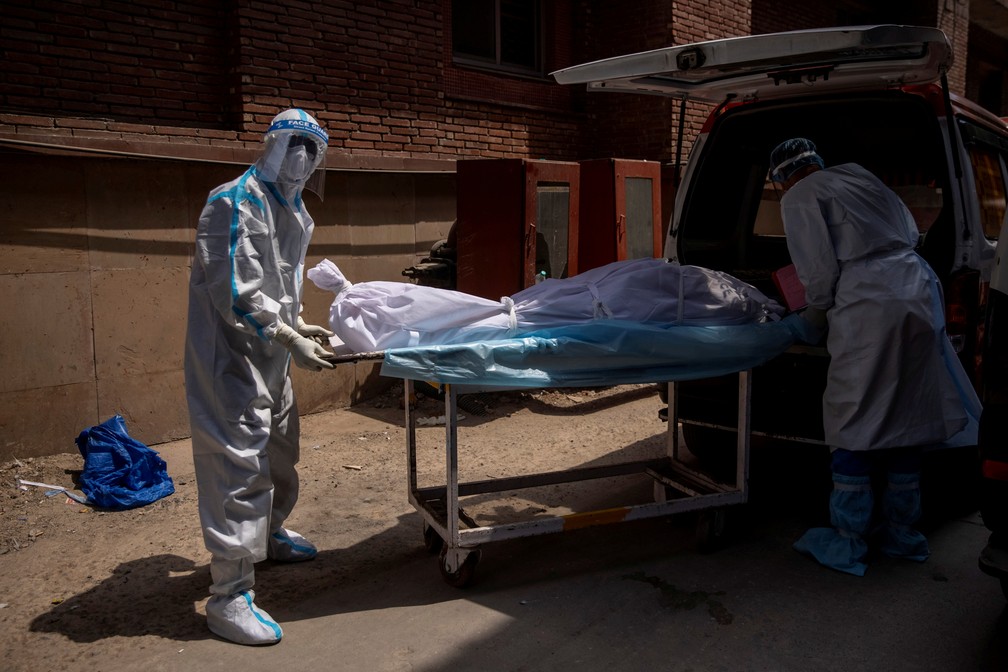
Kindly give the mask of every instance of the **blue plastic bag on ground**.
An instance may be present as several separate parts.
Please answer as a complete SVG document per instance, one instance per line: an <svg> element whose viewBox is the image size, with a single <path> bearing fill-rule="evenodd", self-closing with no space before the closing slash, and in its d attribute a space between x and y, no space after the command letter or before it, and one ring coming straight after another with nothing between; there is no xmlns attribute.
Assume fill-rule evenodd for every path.
<svg viewBox="0 0 1008 672"><path fill-rule="evenodd" d="M84 459L84 468L79 480L80 488L88 498L88 502L100 507L117 510L136 508L153 502L174 492L173 482L167 472L167 465L156 452L128 435L124 420L121 416L117 415L100 424L84 431L76 438L76 443Z"/></svg>

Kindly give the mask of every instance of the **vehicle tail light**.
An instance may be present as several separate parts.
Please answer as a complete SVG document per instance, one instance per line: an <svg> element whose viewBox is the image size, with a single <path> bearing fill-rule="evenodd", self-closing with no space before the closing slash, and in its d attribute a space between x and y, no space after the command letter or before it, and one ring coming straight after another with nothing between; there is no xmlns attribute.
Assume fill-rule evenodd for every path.
<svg viewBox="0 0 1008 672"><path fill-rule="evenodd" d="M991 460L982 460L981 471L983 479L1003 481L1008 481L1008 463Z"/></svg>
<svg viewBox="0 0 1008 672"><path fill-rule="evenodd" d="M967 332L968 316L966 309L962 304L956 303L948 304L946 315L946 328L950 336L956 344L956 351L961 353L963 346L963 340L962 336Z"/></svg>

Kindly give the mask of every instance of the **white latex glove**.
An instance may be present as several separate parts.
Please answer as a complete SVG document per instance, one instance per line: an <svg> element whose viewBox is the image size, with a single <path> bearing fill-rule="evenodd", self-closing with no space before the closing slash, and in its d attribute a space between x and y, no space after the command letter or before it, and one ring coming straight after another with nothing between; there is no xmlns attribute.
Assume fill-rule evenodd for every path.
<svg viewBox="0 0 1008 672"><path fill-rule="evenodd" d="M297 318L297 333L303 337L308 338L322 345L328 344L330 337L335 336L333 332L321 326L308 324L299 316Z"/></svg>
<svg viewBox="0 0 1008 672"><path fill-rule="evenodd" d="M273 339L287 348L297 366L301 368L318 371L324 369L333 369L335 364L322 358L330 354L318 343L310 338L303 337L288 325L282 324L277 330Z"/></svg>

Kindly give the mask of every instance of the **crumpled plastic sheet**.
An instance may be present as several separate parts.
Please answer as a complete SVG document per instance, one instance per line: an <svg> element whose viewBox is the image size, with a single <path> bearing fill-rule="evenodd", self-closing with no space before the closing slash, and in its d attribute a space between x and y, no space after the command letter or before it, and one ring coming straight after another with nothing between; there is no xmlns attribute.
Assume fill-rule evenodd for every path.
<svg viewBox="0 0 1008 672"><path fill-rule="evenodd" d="M383 376L465 386L511 388L587 387L707 378L746 370L763 363L782 353L797 340L799 315L793 314L777 321L725 326L666 326L605 320L530 333L522 337L471 343L385 350L381 371Z"/></svg>
<svg viewBox="0 0 1008 672"><path fill-rule="evenodd" d="M157 452L129 435L123 417L116 414L104 422L81 432L75 441L84 460L84 468L79 479L80 487L91 504L113 510L131 509L149 504L174 492L173 482L167 471L167 465Z"/></svg>

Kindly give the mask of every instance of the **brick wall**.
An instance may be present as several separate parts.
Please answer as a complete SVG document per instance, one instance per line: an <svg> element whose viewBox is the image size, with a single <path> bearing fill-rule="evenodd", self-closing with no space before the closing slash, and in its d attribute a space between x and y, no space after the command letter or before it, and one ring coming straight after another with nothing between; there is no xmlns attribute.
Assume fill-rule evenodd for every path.
<svg viewBox="0 0 1008 672"><path fill-rule="evenodd" d="M590 60L704 40L749 34L749 0L745 0L708 4L651 0L635 4L635 12L628 12L624 2L595 2L586 7L582 37L586 60ZM674 161L678 134L679 102L669 99L621 94L599 94L588 95L589 130L585 135L584 157L612 156L667 161ZM687 121L683 135L685 155L709 110L709 106L691 103L687 107Z"/></svg>
<svg viewBox="0 0 1008 672"><path fill-rule="evenodd" d="M39 127L107 130L65 120L78 117L94 124L124 123L152 127L154 137L191 136L200 129L233 133L236 141L254 143L276 110L296 104L316 113L332 134L334 151L345 156L453 160L459 157L521 157L567 159L607 155L668 160L674 153L678 107L672 103L625 95L611 101L542 79L501 77L451 63L451 1L378 0L371 2L293 0L279 5L242 0L208 4L193 0L6 0L0 34L0 112L54 119ZM626 3L613 0L553 0L546 3L546 70L627 52L728 36L849 23L902 22L941 26L954 41L956 59L950 78L955 92L964 92L969 2L960 0L878 4L865 1L737 0L719 3L643 0L628 11ZM690 139L706 110L688 108Z"/></svg>
<svg viewBox="0 0 1008 672"><path fill-rule="evenodd" d="M679 44L752 34L752 0L733 0L732 2L714 3L709 4L685 2L676 3L674 21L676 28L676 42ZM712 105L692 103L687 108L687 139L691 141L696 135L712 109ZM684 144L686 151L693 145L690 141Z"/></svg>
<svg viewBox="0 0 1008 672"><path fill-rule="evenodd" d="M586 125L581 158L616 157L659 160L668 158L672 131L672 103L667 99L629 94L592 93L585 95ZM635 5L637 11L627 12L625 3L612 1L585 3L580 49L586 60L602 59L629 53L664 47L672 44L671 3L649 0Z"/></svg>
<svg viewBox="0 0 1008 672"><path fill-rule="evenodd" d="M966 75L969 28L969 0L950 0L939 3L936 10L937 16L932 13L933 21L924 25L935 25L946 33L953 45L954 61L948 76L949 85L952 92L964 95L966 87Z"/></svg>
<svg viewBox="0 0 1008 672"><path fill-rule="evenodd" d="M989 31L974 25L970 25L969 40L969 59L966 67L970 77L968 81L967 96L1003 117L1008 117L1008 72L1003 65L1008 62L1008 44Z"/></svg>
<svg viewBox="0 0 1008 672"><path fill-rule="evenodd" d="M838 2L794 0L752 0L752 33L759 34L800 29L850 25L882 24L887 23L941 27L953 44L954 60L949 76L950 90L963 95L966 87L966 69L968 41L969 0L950 0L944 3L932 0L910 3L874 3L858 0L842 0Z"/></svg>
<svg viewBox="0 0 1008 672"><path fill-rule="evenodd" d="M757 34L790 30L835 26L879 24L886 23L935 26L939 10L938 0L924 0L917 2L889 3L873 3L866 0L841 0L837 1L819 0L753 0L753 33ZM953 0L941 5L964 4L964 0Z"/></svg>
<svg viewBox="0 0 1008 672"><path fill-rule="evenodd" d="M752 0L752 34L760 34L836 25L838 3L834 2L791 0Z"/></svg>
<svg viewBox="0 0 1008 672"><path fill-rule="evenodd" d="M350 155L455 159L460 156L570 158L577 128L570 114L573 91L548 81L501 78L451 65L449 1L380 0L374 3L293 1L277 5L238 0L229 5L161 0L127 2L11 0L5 4L0 65L0 112L55 118L88 118L101 125L110 122L157 125L159 136L190 133L178 129L204 128L233 131L240 142L255 142L278 109L297 105L314 113L330 132L333 151ZM547 2L552 30L545 61L548 70L571 64L573 1Z"/></svg>
<svg viewBox="0 0 1008 672"><path fill-rule="evenodd" d="M137 0L126 2L33 0L4 2L0 36L0 110L8 112L39 113L55 117L92 117L151 124L167 124L209 128L225 128L229 121L227 69L227 16L222 3L152 0Z"/></svg>

